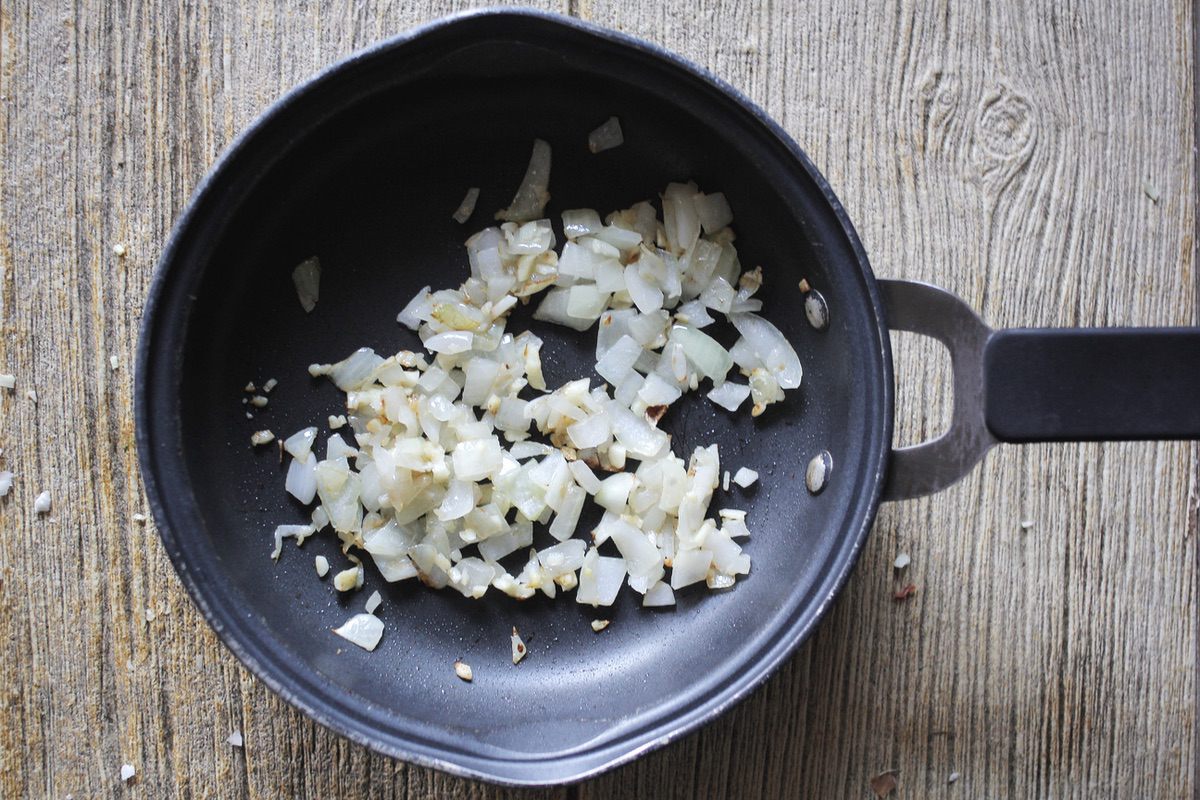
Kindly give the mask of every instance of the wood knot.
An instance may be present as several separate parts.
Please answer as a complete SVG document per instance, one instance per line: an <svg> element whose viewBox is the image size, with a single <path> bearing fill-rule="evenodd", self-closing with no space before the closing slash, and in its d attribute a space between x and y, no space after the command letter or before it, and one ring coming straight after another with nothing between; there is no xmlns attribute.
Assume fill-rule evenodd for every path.
<svg viewBox="0 0 1200 800"><path fill-rule="evenodd" d="M1038 133L1038 121L1035 109L1023 95L1007 86L1002 86L987 93L980 101L972 144L972 156L986 192L998 196L1019 175L1027 168L1034 150Z"/></svg>
<svg viewBox="0 0 1200 800"><path fill-rule="evenodd" d="M1032 106L1025 98L1005 86L986 95L981 104L976 129L977 140L985 152L996 159L1011 160L1020 158L1034 142L1036 130L1036 121Z"/></svg>

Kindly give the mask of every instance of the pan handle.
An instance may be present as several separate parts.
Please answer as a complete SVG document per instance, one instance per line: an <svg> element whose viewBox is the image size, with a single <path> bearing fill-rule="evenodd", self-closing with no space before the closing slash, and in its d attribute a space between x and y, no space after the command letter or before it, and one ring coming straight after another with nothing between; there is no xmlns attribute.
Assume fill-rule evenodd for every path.
<svg viewBox="0 0 1200 800"><path fill-rule="evenodd" d="M1017 329L993 331L958 297L940 288L917 282L882 279L879 283L890 328L930 336L946 345L952 360L954 403L950 428L936 440L892 451L884 500L914 498L941 490L965 476L996 442L1200 439L1200 328Z"/></svg>
<svg viewBox="0 0 1200 800"><path fill-rule="evenodd" d="M890 329L911 332L935 338L947 348L951 356L953 381L953 410L949 428L938 438L918 445L893 449L883 494L883 500L899 500L924 496L948 487L966 475L997 441L985 424L984 393L984 352L992 331L966 303L948 291L926 283L887 279L878 281Z"/></svg>

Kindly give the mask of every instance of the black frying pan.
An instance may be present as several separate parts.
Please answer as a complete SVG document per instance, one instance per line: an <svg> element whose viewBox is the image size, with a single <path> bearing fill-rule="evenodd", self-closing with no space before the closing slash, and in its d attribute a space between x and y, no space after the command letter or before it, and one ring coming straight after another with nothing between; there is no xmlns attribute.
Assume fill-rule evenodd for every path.
<svg viewBox="0 0 1200 800"><path fill-rule="evenodd" d="M785 132L736 91L663 49L565 18L528 12L469 14L436 23L342 61L278 102L237 141L199 188L163 255L147 304L138 352L136 411L139 453L153 512L171 560L201 612L237 657L274 690L318 721L385 754L500 783L547 784L582 778L633 758L709 721L758 686L809 634L851 571L880 501L936 491L960 477L997 441L1200 436L1200 334L1196 330L990 331L960 300L932 286L875 279L852 226L826 181ZM283 470L272 448L250 449L249 433L264 426L284 435L339 411L339 392L305 373L309 362L337 360L363 344L388 353L420 344L393 317L421 285L455 286L467 275L462 239L512 198L536 135L554 145L550 216L572 207L623 208L682 178L726 193L734 209L743 263L765 265L767 315L791 338L805 365L804 386L758 419L725 413L696 395L676 405L664 421L678 452L718 441L725 466L749 465L763 474L759 484L729 501L751 512L753 573L730 592L683 591L674 611L643 612L629 590L602 614L568 601L474 601L409 582L387 585L370 567L367 581L384 593L385 638L374 654L349 646L328 631L362 606L363 594L339 596L315 577L311 559L319 552L340 563L330 537L287 548L277 565L268 559L274 525L307 518L282 490ZM936 442L892 452L893 403L889 327L938 337L950 348L954 364L955 406L950 432ZM526 314L511 321L510 331L530 327L547 341L543 357L551 386L589 371L595 335L533 323ZM315 252L325 270L316 312L303 314L290 284L290 269ZM828 332L816 333L799 313L801 276L826 295L833 315ZM621 118L627 143L597 156L584 147L588 131L614 113ZM804 491L804 466L823 448L833 455L832 482L819 497ZM281 382L257 420L245 419L242 385L274 377ZM466 230L448 217L469 185L483 187L479 210ZM526 635L531 656L514 668L506 637L514 624ZM475 667L472 685L457 680L451 666L460 657ZM600 636L587 623L597 615L614 619Z"/></svg>

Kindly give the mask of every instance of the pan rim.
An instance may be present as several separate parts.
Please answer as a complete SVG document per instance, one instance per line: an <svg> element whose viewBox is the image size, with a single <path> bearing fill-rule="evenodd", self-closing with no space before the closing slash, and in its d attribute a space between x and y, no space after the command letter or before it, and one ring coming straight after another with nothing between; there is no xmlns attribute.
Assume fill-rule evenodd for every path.
<svg viewBox="0 0 1200 800"><path fill-rule="evenodd" d="M747 697L780 667L813 632L847 582L873 524L882 494L892 434L894 401L890 341L878 288L865 252L849 218L828 182L795 141L770 117L730 84L662 47L580 20L544 11L482 9L444 17L369 46L321 70L274 102L237 136L200 181L171 232L151 282L140 327L134 381L134 405L137 449L150 507L170 561L193 602L226 647L258 678L281 698L327 728L385 755L461 776L509 786L545 786L577 782L609 770L699 729ZM255 642L244 636L234 615L210 602L211 590L188 562L182 540L186 532L173 522L187 514L187 502L172 509L166 500L167 482L160 458L182 458L182 454L162 453L162 444L152 438L151 372L156 340L167 323L159 309L169 291L174 264L209 194L239 156L273 121L315 89L360 63L375 59L436 32L469 20L523 19L563 26L658 59L729 98L784 147L821 193L857 263L868 304L873 310L882 371L877 404L883 409L878 440L858 477L867 491L856 500L857 514L847 509L846 518L860 520L856 529L844 532L838 556L830 558L839 568L814 588L815 602L788 622L777 639L759 649L761 657L748 663L752 669L726 679L689 712L655 719L626 735L567 753L516 759L448 752L435 744L385 738L358 719L336 714L336 703L319 695L322 684L297 673L286 674Z"/></svg>

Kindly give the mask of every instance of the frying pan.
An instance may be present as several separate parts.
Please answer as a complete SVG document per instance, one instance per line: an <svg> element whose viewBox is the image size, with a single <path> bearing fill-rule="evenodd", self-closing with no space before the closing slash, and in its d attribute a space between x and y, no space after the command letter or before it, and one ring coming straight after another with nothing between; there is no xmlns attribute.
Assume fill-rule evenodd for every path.
<svg viewBox="0 0 1200 800"><path fill-rule="evenodd" d="M135 387L138 450L151 505L166 551L198 608L233 653L274 691L324 725L385 754L506 785L573 781L626 762L709 721L753 690L808 636L845 582L881 503L935 491L960 478L997 441L1200 437L1200 331L1187 329L991 331L961 300L931 285L876 279L847 215L824 178L783 130L733 88L658 47L567 18L525 11L475 13L439 21L351 56L280 100L241 136L202 183L172 234L150 290L139 345ZM307 364L338 360L362 345L387 353L419 346L415 335L393 322L396 312L422 285L455 286L467 275L462 241L509 201L521 178L534 136L554 146L549 217L569 208L622 209L680 179L725 192L733 208L742 263L766 267L765 315L785 332L805 362L804 386L759 418L725 412L695 394L678 403L663 421L678 454L716 441L725 467L752 466L763 478L719 502L748 510L754 571L729 592L684 591L670 611L643 611L627 588L612 609L595 610L561 599L471 601L409 581L389 585L369 566L367 588L381 590L386 634L373 654L348 645L329 631L361 608L364 593L339 594L313 574L314 554L342 563L332 537L319 537L271 562L273 526L307 517L282 489L284 469L272 448L250 448L250 432L265 427L285 435L340 411L338 390L307 375ZM893 388L889 328L937 337L951 351L955 400L951 426L943 438L893 452ZM550 386L591 372L595 332L579 333L535 322L522 310L508 329L530 328L547 341L542 357ZM324 265L320 301L312 314L303 313L289 280L292 267L314 253ZM832 314L828 330L816 332L799 312L801 277L825 295ZM585 147L587 132L611 115L620 117L626 144L594 156ZM823 449L834 459L829 488L815 497L804 489L804 466ZM277 378L268 408L247 419L243 384ZM482 187L479 210L466 228L449 218L468 186ZM513 666L507 636L514 625L525 635L530 657ZM451 666L459 657L474 666L474 683L458 681ZM601 615L613 623L598 636L587 623Z"/></svg>

